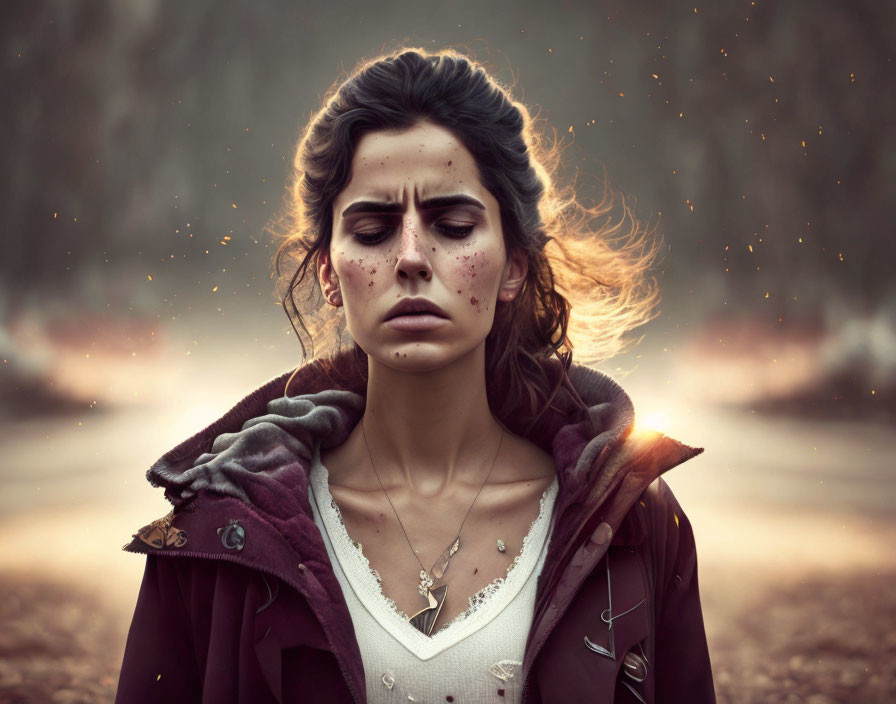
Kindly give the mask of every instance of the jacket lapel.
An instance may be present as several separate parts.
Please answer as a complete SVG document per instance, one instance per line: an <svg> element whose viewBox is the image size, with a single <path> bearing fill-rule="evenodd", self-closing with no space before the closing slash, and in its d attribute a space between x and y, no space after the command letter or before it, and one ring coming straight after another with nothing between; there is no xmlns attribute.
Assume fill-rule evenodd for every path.
<svg viewBox="0 0 896 704"><path fill-rule="evenodd" d="M255 646L261 669L271 691L279 701L282 696L282 652L290 648L303 646L330 650L336 656L347 682L357 692L364 692L361 657L345 601L331 568L320 533L310 517L300 515L297 519L307 537L301 553L267 520L261 517L243 501L202 491L193 500L174 511L167 531L182 538L166 546L144 539L156 522L139 531L123 549L130 552L151 553L235 562L272 578L265 580L270 598L258 609L254 630ZM316 623L304 623L296 614L302 610L292 596L280 589L278 580L292 588L310 608Z"/></svg>
<svg viewBox="0 0 896 704"><path fill-rule="evenodd" d="M661 433L641 431L629 434L623 443L595 460L600 466L593 470L596 478L589 491L584 510L574 520L573 541L558 543L552 542L539 584L534 617L528 640L522 674L524 682L528 682L536 658L587 579L594 576L596 567L607 554L611 544L623 542L618 539L626 517L630 517L629 533L643 530L643 522L635 512L629 513L643 492L657 477L677 465L703 452L703 448L690 447ZM617 639L614 665L594 664L598 670L612 676L608 682L613 683L624 651L646 635L640 615L613 623ZM615 605L617 598L624 605L636 597L646 598L644 582L629 567L620 571L620 584L612 593L622 595L614 598L613 612L622 613ZM564 622L579 633L580 619L570 617ZM617 538L602 541L607 534ZM602 594L598 581L596 594ZM528 697L524 687L523 702ZM647 611L640 607L636 611ZM603 594L608 595L604 586Z"/></svg>

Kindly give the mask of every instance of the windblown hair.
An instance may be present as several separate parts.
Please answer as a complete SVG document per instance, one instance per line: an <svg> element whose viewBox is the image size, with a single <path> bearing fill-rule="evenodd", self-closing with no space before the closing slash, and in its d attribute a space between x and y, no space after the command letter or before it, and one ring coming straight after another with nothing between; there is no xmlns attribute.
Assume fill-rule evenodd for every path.
<svg viewBox="0 0 896 704"><path fill-rule="evenodd" d="M602 201L589 209L578 202L574 183L562 189L554 183L562 149L554 130L550 147L536 128L536 120L482 64L451 48L433 52L418 48L406 48L360 63L348 77L331 85L320 110L311 116L298 146L284 210L269 230L281 241L275 256L276 292L302 346L302 363L338 352L348 342L366 380L366 355L347 334L343 312L324 301L316 271L321 253L330 250L334 201L350 180L353 155L360 138L371 131L408 129L424 119L450 130L474 156L481 183L498 201L506 252L526 251L529 271L521 291L512 302L497 301L493 326L486 340L485 359L489 400L503 399L503 408L491 408L502 418L506 409L528 407L536 419L550 404L562 384L572 389L565 376L575 347L579 362L591 365L614 356L627 345L626 333L651 319L659 298L655 278L647 276L661 245L651 229L638 222L622 197L617 200L604 175ZM558 378L550 380L537 360L555 356L560 360ZM308 355L303 335L312 343ZM314 338L320 338L316 356Z"/></svg>

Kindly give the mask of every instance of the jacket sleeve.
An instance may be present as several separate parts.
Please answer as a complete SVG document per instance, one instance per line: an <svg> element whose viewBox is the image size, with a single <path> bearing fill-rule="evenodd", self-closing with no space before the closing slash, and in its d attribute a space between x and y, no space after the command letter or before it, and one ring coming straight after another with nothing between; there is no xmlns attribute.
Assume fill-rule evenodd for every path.
<svg viewBox="0 0 896 704"><path fill-rule="evenodd" d="M654 521L656 613L655 660L655 701L659 704L688 701L694 704L714 703L716 699L699 594L696 549L691 525L668 486L662 479L658 479L655 487L656 513Z"/></svg>
<svg viewBox="0 0 896 704"><path fill-rule="evenodd" d="M147 554L144 574L126 644L115 704L138 704L153 702L198 702L202 699L201 682L184 595L190 591L189 576L183 568L182 559Z"/></svg>

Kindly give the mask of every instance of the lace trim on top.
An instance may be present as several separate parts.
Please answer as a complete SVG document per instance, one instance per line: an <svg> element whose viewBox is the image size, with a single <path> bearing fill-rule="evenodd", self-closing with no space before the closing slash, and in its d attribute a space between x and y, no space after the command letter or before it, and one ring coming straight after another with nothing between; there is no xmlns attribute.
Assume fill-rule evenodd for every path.
<svg viewBox="0 0 896 704"><path fill-rule="evenodd" d="M511 598L517 594L534 566L549 531L549 521L558 487L558 480L556 476L540 498L538 516L533 520L523 541L521 550L506 569L505 576L497 578L468 598L468 608L434 632L433 637L469 619L480 612L500 593L515 586ZM340 559L350 558L354 563L353 578L359 578L364 589L374 586L377 597L388 606L392 614L398 617L414 632L419 632L407 622L409 617L394 601L383 593L381 575L370 565L360 543L351 539L344 524L341 512L329 490L328 471L320 461L319 448L316 448L310 476L312 488L334 550ZM522 563L529 568L522 571L516 568Z"/></svg>

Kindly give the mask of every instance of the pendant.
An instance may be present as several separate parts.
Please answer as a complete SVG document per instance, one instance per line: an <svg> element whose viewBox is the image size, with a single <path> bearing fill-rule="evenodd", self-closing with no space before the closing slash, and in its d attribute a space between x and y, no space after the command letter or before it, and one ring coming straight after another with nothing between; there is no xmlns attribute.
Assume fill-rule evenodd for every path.
<svg viewBox="0 0 896 704"><path fill-rule="evenodd" d="M418 586L418 592L422 597L426 598L434 582L432 578L425 570L421 570L419 574L420 576L420 583Z"/></svg>
<svg viewBox="0 0 896 704"><path fill-rule="evenodd" d="M412 616L408 620L409 623L427 636L431 636L436 622L447 595L448 585L444 584L439 586L432 590L427 587L425 595L429 605Z"/></svg>
<svg viewBox="0 0 896 704"><path fill-rule="evenodd" d="M420 581L417 592L428 601L428 605L408 619L409 623L426 635L431 636L435 624L447 595L447 584L431 589L435 579L441 579L445 572L452 556L459 550L461 537L457 536L453 542L443 552L432 569L432 576L424 570L419 571Z"/></svg>
<svg viewBox="0 0 896 704"><path fill-rule="evenodd" d="M441 579L445 571L452 556L459 550L460 544L459 535L446 550L441 555L432 569L432 573L435 579Z"/></svg>

